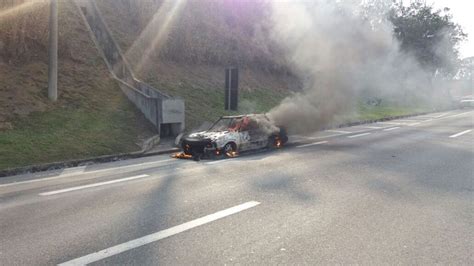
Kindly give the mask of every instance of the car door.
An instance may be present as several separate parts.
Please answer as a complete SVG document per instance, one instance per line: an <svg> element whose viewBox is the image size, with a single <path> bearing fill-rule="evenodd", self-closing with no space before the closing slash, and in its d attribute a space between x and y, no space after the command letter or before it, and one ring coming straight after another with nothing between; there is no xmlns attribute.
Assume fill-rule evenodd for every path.
<svg viewBox="0 0 474 266"><path fill-rule="evenodd" d="M252 119L250 119L248 123L249 146L248 149L258 149L266 146L268 141L268 137L266 133L260 127L256 121Z"/></svg>

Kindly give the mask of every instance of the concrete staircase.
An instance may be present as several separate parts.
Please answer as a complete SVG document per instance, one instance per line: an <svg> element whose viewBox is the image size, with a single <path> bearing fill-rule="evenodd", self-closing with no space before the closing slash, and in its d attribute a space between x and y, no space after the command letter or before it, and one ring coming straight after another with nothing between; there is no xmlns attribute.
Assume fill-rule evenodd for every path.
<svg viewBox="0 0 474 266"><path fill-rule="evenodd" d="M160 136L175 136L184 130L185 122L185 107L183 99L170 97L149 85L135 78L133 71L124 56L120 48L114 39L98 8L93 0L74 0L80 11L80 13L88 28L92 38L95 44L107 65L112 75L129 100L133 103L156 128Z"/></svg>

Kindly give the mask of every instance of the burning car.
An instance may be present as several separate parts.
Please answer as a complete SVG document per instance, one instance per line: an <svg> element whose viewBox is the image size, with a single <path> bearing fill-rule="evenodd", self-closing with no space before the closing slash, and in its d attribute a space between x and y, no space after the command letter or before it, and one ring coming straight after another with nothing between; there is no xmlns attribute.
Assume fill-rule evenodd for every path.
<svg viewBox="0 0 474 266"><path fill-rule="evenodd" d="M239 152L259 149L267 147L280 147L288 141L286 131L283 127L275 126L265 114L247 114L249 115L229 116L224 116L219 119L207 130L189 134L181 138L180 145L182 149L182 153L175 155L175 157L184 158L192 158L199 159L203 156L213 157L218 156L235 157Z"/></svg>

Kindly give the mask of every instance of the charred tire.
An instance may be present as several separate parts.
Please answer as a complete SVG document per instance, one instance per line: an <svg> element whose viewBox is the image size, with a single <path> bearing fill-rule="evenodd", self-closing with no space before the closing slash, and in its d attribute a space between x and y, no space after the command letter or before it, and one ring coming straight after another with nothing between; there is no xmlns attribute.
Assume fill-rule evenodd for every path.
<svg viewBox="0 0 474 266"><path fill-rule="evenodd" d="M281 146L283 142L280 139L278 135L273 135L268 138L268 148L277 148Z"/></svg>
<svg viewBox="0 0 474 266"><path fill-rule="evenodd" d="M280 132L277 134L270 136L268 142L268 147L271 148L278 148L282 146L286 143L287 143L288 139L285 129L280 127Z"/></svg>
<svg viewBox="0 0 474 266"><path fill-rule="evenodd" d="M225 156L229 158L234 157L236 152L237 152L237 148L235 143L231 142L229 142L224 146L222 150L223 150L224 157Z"/></svg>

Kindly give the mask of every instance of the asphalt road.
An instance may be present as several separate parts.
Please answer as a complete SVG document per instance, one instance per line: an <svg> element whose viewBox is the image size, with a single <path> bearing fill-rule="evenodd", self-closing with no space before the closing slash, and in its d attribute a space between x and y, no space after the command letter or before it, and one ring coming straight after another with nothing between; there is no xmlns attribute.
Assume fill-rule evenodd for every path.
<svg viewBox="0 0 474 266"><path fill-rule="evenodd" d="M0 265L92 264L97 265L135 264L140 265L173 264L331 264L339 263L382 264L474 264L474 204L473 197L474 159L473 126L474 110L459 110L404 119L320 132L310 136L293 136L291 145L279 150L250 154L233 159L214 161L195 161L172 159L165 155L0 179Z"/></svg>

